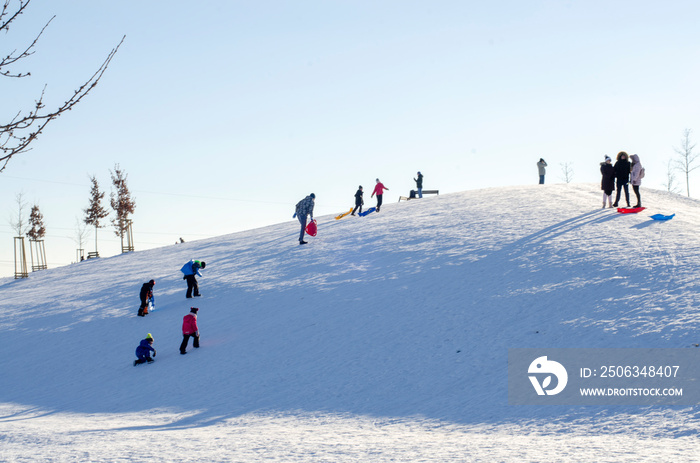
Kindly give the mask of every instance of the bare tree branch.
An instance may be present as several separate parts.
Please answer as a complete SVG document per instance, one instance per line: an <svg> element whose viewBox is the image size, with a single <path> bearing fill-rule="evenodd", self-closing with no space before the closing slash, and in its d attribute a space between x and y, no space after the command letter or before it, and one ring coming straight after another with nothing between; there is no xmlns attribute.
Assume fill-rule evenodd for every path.
<svg viewBox="0 0 700 463"><path fill-rule="evenodd" d="M32 110L27 113L20 111L7 124L0 124L0 173L4 170L10 160L16 155L31 150L30 145L42 132L49 123L78 104L91 90L95 88L125 39L124 35L118 45L110 51L107 57L91 77L84 83L62 104L54 110L45 112L44 98L46 89L46 84ZM3 67L16 63L34 53L34 48L44 31L54 18L52 17L42 29L32 43L22 52L18 53L14 51L0 60L0 76L9 77L27 77L30 73L13 73L3 70ZM15 11L11 11L10 6L12 0L6 0L0 12L0 32L9 30L9 26L18 16L22 14L31 0L19 0L19 5Z"/></svg>
<svg viewBox="0 0 700 463"><path fill-rule="evenodd" d="M7 77L13 77L20 78L30 76L30 71L23 74L21 72L15 74L8 70L3 72L1 68L14 64L22 59L32 55L35 53L34 48L47 27L56 16L53 16L45 25L30 45L22 52L17 54L16 50L13 51L5 57L0 60L0 75ZM2 27L0 25L0 31L2 31Z"/></svg>
<svg viewBox="0 0 700 463"><path fill-rule="evenodd" d="M24 10L31 0L19 0L19 6L16 11L12 12L11 13L10 8L11 0L5 0L2 10L0 12L0 31L8 31L11 23L18 17L22 14ZM8 15L10 18L5 19Z"/></svg>

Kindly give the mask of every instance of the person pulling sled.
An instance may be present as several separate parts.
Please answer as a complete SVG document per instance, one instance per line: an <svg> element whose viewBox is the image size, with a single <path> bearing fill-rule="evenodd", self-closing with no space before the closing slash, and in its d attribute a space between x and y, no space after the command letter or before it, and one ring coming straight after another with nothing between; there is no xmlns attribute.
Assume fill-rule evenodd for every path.
<svg viewBox="0 0 700 463"><path fill-rule="evenodd" d="M355 207L351 214L351 215L355 216L355 212L357 212L359 207L359 213L362 213L362 205L364 204L363 197L363 188L360 184L357 191L354 196L355 196Z"/></svg>
<svg viewBox="0 0 700 463"><path fill-rule="evenodd" d="M310 217L313 222L313 211L315 203L315 193L310 194L296 204L294 217L296 217L300 223L301 227L299 238L299 245L308 244L304 240L304 236L306 228L307 222L307 216L311 216Z"/></svg>

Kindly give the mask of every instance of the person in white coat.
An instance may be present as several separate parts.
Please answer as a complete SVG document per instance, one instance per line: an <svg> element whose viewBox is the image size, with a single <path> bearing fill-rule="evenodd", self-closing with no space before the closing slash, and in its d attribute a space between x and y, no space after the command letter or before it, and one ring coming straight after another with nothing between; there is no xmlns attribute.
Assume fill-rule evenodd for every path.
<svg viewBox="0 0 700 463"><path fill-rule="evenodd" d="M630 174L630 179L633 189L635 195L637 199L637 204L633 207L642 207L640 192L640 187L642 179L645 174L644 169L637 154L633 154L630 158L632 164Z"/></svg>

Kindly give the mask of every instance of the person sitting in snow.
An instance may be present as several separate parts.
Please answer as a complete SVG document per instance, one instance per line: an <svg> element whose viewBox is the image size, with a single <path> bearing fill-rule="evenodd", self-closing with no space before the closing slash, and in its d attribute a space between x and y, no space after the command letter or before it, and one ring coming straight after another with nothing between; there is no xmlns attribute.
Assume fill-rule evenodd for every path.
<svg viewBox="0 0 700 463"><path fill-rule="evenodd" d="M186 298L198 297L201 296L195 276L202 276L199 270L205 268L206 264L205 262L197 260L191 260L181 268L181 271L184 275L183 279L187 281L187 287Z"/></svg>
<svg viewBox="0 0 700 463"><path fill-rule="evenodd" d="M134 366L147 362L151 364L154 360L149 354L153 351L153 357L157 356L156 355L156 350L152 346L154 340L151 334L152 333L148 333L145 339L141 340L141 341L135 352L137 358L134 362Z"/></svg>
<svg viewBox="0 0 700 463"><path fill-rule="evenodd" d="M141 304L138 311L138 316L144 316L149 313L148 308L148 304L149 300L153 301L153 288L156 282L152 279L148 282L143 284L140 291L140 298Z"/></svg>
<svg viewBox="0 0 700 463"><path fill-rule="evenodd" d="M315 203L315 193L310 194L296 204L294 217L295 217L299 220L301 227L299 238L299 245L308 244L304 240L304 236L306 228L307 222L307 215L310 215L311 220L313 221L313 211Z"/></svg>
<svg viewBox="0 0 700 463"><path fill-rule="evenodd" d="M199 309L195 307L191 307L190 313L189 313L183 317L183 324L182 328L183 336L183 340L180 347L180 354L186 354L186 350L190 336L193 337L193 348L199 348L199 332L197 322L197 314Z"/></svg>

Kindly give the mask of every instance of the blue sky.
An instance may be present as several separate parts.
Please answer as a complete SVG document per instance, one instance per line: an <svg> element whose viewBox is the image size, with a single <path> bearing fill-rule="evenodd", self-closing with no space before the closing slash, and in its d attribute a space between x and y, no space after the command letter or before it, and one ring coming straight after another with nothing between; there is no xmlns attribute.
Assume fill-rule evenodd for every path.
<svg viewBox="0 0 700 463"><path fill-rule="evenodd" d="M387 203L412 189L416 170L425 174L425 187L445 192L537 182L536 160L543 156L549 163L548 182L561 182L560 163L573 162L575 182L599 182L598 165L604 154L639 153L647 173L643 187L662 188L667 163L685 128L699 128L697 78L700 70L697 25L700 5L695 2L570 1L428 2L384 1L246 1L52 2L35 0L9 34L0 37L0 52L5 53L30 39L53 14L57 16L38 45L36 54L20 66L33 74L23 81L0 79L4 103L0 111L3 120L30 106L46 83L48 106L56 105L93 72L124 34L127 38L100 84L78 108L51 124L30 152L12 161L0 176L0 242L0 276L12 274L12 233L6 219L12 213L15 194L22 191L30 202L38 202L46 218L49 265L68 264L75 256L74 223L88 203L89 175L96 174L104 190L109 190L109 170L117 162L126 171L137 202L134 228L137 250L173 243L180 237L189 240L290 220L294 203L312 191L317 194L317 215L349 209L359 183L369 190L378 176L389 188ZM111 230L100 230L100 251L107 255L117 253L118 241Z"/></svg>

